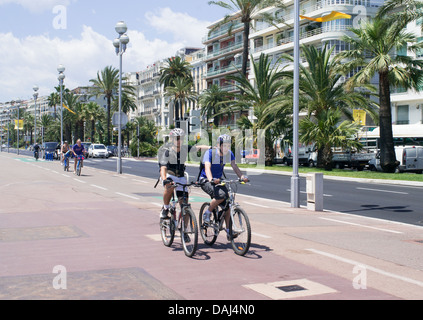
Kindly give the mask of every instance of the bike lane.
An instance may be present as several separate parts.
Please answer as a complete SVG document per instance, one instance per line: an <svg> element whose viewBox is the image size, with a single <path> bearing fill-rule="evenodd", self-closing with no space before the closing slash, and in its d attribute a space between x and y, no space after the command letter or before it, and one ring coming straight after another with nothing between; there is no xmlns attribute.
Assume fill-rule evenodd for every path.
<svg viewBox="0 0 423 320"><path fill-rule="evenodd" d="M173 300L177 299L196 300L258 300L303 299L335 300L342 299L407 299L407 295L393 294L399 291L381 290L380 282L386 283L386 275L372 269L366 276L376 280L358 288L365 278L358 278L365 268L353 273L356 266L346 263L353 261L363 261L381 266L384 271L383 256L372 256L365 250L366 244L360 244L362 251L344 245L359 237L387 236L384 231L360 227L358 223L345 220L345 216L333 218L331 213L318 217L303 209L291 209L286 204L267 202L239 195L238 199L249 214L253 231L252 245L247 257L236 256L222 232L213 248L204 245L200 239L197 253L192 260L185 257L178 236L171 248L164 247L160 238L158 221L161 199L161 189L153 190L154 181L127 175L117 176L101 170L84 168L81 178L61 171L60 164L44 162L33 163L14 157L0 155L1 178L0 189L4 204L0 210L0 299L100 299ZM396 278L390 279L394 288L399 280L406 291L419 289L421 279L410 273L415 284ZM205 197L196 191L192 195L194 212L198 211ZM337 260L332 257L343 257L347 254L356 258L344 261ZM407 226L389 226L395 233ZM406 268L408 272L418 271L418 266ZM377 221L377 228L383 230ZM374 251L379 251L376 243ZM332 256L322 256L329 252ZM345 225L342 221L354 224Z"/></svg>

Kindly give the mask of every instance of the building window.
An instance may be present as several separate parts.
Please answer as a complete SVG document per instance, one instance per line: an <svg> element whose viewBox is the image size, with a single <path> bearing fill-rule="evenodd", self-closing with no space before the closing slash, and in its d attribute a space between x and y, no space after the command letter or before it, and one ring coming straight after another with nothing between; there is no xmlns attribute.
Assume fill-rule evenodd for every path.
<svg viewBox="0 0 423 320"><path fill-rule="evenodd" d="M396 124L398 125L402 125L409 124L409 106L407 105L400 105L398 106L397 107L397 119Z"/></svg>

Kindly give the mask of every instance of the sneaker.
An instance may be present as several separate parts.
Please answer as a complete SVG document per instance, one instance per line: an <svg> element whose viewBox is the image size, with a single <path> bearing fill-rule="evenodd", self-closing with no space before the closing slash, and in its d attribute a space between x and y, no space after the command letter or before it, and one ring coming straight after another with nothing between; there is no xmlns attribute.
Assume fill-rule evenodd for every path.
<svg viewBox="0 0 423 320"><path fill-rule="evenodd" d="M225 230L227 234L227 239L228 241L232 241L232 240L237 238L239 234L238 232L232 230L232 236L231 236L229 231L230 230L226 229Z"/></svg>
<svg viewBox="0 0 423 320"><path fill-rule="evenodd" d="M209 212L205 212L203 215L203 221L205 224L209 224L210 223L210 219L211 213Z"/></svg>
<svg viewBox="0 0 423 320"><path fill-rule="evenodd" d="M169 209L162 208L162 210L160 214L160 218L163 219L168 218L169 210Z"/></svg>
<svg viewBox="0 0 423 320"><path fill-rule="evenodd" d="M184 233L184 239L185 243L189 243L190 241L190 237L188 236L189 235Z"/></svg>

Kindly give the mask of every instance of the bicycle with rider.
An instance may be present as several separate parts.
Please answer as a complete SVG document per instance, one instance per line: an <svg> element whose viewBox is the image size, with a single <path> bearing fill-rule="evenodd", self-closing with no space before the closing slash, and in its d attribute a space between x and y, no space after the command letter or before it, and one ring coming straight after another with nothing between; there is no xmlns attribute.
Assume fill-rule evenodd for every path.
<svg viewBox="0 0 423 320"><path fill-rule="evenodd" d="M163 219L168 216L170 203L173 195L173 183L187 184L187 180L185 176L185 170L186 168L185 163L188 157L189 152L191 152L192 148L196 148L196 151L211 148L208 146L194 146L184 145L185 131L179 128L175 128L169 134L171 142L170 146L162 153L159 159L160 173L160 178L163 184L164 189L163 198L163 207L159 217ZM176 188L178 200L182 198L184 192L183 187L179 186Z"/></svg>
<svg viewBox="0 0 423 320"><path fill-rule="evenodd" d="M204 183L201 187L203 191L209 195L212 200L208 209L204 212L203 221L206 223L210 222L211 213L220 205L224 204L228 200L229 196L227 187L220 184L222 177L224 168L227 163L230 163L233 170L238 177L244 182L248 182L249 180L247 176L243 175L241 171L236 163L234 154L231 150L231 137L225 134L220 136L217 140L217 144L215 148L208 150L203 157L203 169L200 175L200 182ZM225 213L226 232L229 240L229 226L230 214L229 209Z"/></svg>

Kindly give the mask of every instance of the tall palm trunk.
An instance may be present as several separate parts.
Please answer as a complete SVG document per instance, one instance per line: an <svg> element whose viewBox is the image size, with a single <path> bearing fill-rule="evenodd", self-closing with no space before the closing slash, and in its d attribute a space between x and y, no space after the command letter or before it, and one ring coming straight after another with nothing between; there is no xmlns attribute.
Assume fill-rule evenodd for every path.
<svg viewBox="0 0 423 320"><path fill-rule="evenodd" d="M396 166L397 166L394 146L392 126L392 117L391 108L390 91L388 73L384 71L379 73L380 101L380 154L381 166L385 172L391 173L395 172Z"/></svg>
<svg viewBox="0 0 423 320"><path fill-rule="evenodd" d="M111 113L111 97L109 94L107 97L107 135L106 144L109 145L110 145L110 131Z"/></svg>
<svg viewBox="0 0 423 320"><path fill-rule="evenodd" d="M247 74L247 70L249 54L249 43L250 25L250 21L246 21L245 23L244 21L244 29L243 48L243 54L242 69L242 73L245 77Z"/></svg>

